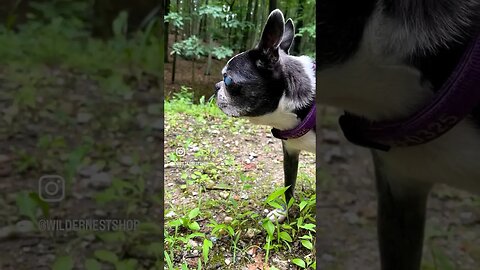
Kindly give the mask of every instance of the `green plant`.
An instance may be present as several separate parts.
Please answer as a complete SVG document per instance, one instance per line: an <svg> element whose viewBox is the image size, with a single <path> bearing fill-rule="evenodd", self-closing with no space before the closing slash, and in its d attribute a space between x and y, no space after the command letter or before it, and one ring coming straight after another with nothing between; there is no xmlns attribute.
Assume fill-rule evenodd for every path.
<svg viewBox="0 0 480 270"><path fill-rule="evenodd" d="M195 36L191 36L184 41L173 43L172 50L171 54L175 54L180 55L189 59L192 59L191 76L191 81L194 82L195 72L194 74L195 68L195 61L201 57L205 52L205 48L199 39Z"/></svg>
<svg viewBox="0 0 480 270"><path fill-rule="evenodd" d="M190 210L187 215L168 222L167 226L174 229L174 234L172 235L165 230L165 237L166 251L167 249L171 252L168 255L168 259L171 261L174 257L174 251L177 249L176 244L179 242L186 244L190 241L189 240L197 237L202 238L206 237L204 233L199 232L200 228L198 222L194 220L200 213L200 208L195 208ZM190 232L185 236L181 236L178 231L183 228Z"/></svg>

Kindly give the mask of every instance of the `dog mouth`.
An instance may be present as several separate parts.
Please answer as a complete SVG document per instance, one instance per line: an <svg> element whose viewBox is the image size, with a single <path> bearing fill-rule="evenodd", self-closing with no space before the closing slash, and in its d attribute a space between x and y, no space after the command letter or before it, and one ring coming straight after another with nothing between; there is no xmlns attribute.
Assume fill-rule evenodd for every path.
<svg viewBox="0 0 480 270"><path fill-rule="evenodd" d="M229 109L228 106L222 106L224 107L219 106L219 107L222 111L223 112L228 116L230 117L237 118L241 117L240 113L238 111Z"/></svg>

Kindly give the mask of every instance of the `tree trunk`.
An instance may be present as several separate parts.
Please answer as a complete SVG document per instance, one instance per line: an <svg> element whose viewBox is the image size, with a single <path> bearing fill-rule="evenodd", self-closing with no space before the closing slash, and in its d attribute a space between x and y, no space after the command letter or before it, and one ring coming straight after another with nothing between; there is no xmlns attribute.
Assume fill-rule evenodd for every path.
<svg viewBox="0 0 480 270"><path fill-rule="evenodd" d="M112 36L112 23L123 9L128 12L128 28L129 32L137 30L140 26L147 15L159 5L158 0L135 0L135 4L132 5L132 0L97 0L95 1L82 1L85 2L93 2L92 13L93 18L91 31L94 36L97 37L107 38ZM49 3L54 2L69 2L67 1L48 1ZM31 1L20 1L23 2L33 2ZM44 0L41 2L48 2ZM2 6L4 1L2 1Z"/></svg>
<svg viewBox="0 0 480 270"><path fill-rule="evenodd" d="M176 65L177 54L173 54L172 72L171 83L173 84L175 81ZM175 43L176 43L178 39L178 29L175 28L174 44Z"/></svg>
<svg viewBox="0 0 480 270"><path fill-rule="evenodd" d="M192 84L193 84L195 80L194 76L195 72L195 57L193 57L192 64L191 79Z"/></svg>
<svg viewBox="0 0 480 270"><path fill-rule="evenodd" d="M172 71L171 82L172 84L175 82L176 64L177 55L175 54L173 54ZM174 30L174 42L175 44L178 40L178 30L176 27ZM179 1L180 0L176 0L177 13L178 11L179 15L181 13L181 9Z"/></svg>
<svg viewBox="0 0 480 270"><path fill-rule="evenodd" d="M207 67L205 73L205 75L210 75L211 73L212 58L213 44L213 31L210 31L209 36L209 52L208 56ZM210 18L210 20L207 15L205 18L209 23L209 27L210 29L214 29L214 18Z"/></svg>
<svg viewBox="0 0 480 270"><path fill-rule="evenodd" d="M247 49L248 45L248 41L250 34L250 27L247 27L244 32L243 34L242 51L244 51ZM252 8L253 0L248 0L247 8L246 12L245 21L246 22L248 23L252 21L251 10Z"/></svg>
<svg viewBox="0 0 480 270"><path fill-rule="evenodd" d="M301 47L302 37L300 36L296 36L294 39L293 49L292 51L294 55L300 55L301 51ZM299 0L297 14L300 16L304 15L304 7L305 1L303 0ZM304 22L302 17L301 16L297 23L296 30L297 30L303 27L304 26Z"/></svg>
<svg viewBox="0 0 480 270"><path fill-rule="evenodd" d="M201 31L203 40L207 40L208 36L209 36L208 31L208 20L205 16L205 19L201 20L200 33ZM206 6L208 6L210 1L206 0L205 3Z"/></svg>
<svg viewBox="0 0 480 270"><path fill-rule="evenodd" d="M260 31L257 32L261 32L263 30L263 26L265 22L265 16L266 10L265 12L266 5L266 1L268 0L262 0L262 2L260 14L260 23L259 28L260 26ZM258 38L260 38L259 36Z"/></svg>
<svg viewBox="0 0 480 270"><path fill-rule="evenodd" d="M167 63L168 63L168 49L169 31L169 23L165 21L164 26L164 62ZM162 4L165 4L164 9L165 12L163 13L168 14L170 11L170 0L169 0L162 1Z"/></svg>
<svg viewBox="0 0 480 270"><path fill-rule="evenodd" d="M269 12L271 12L275 9L277 8L277 0L270 0L269 3Z"/></svg>
<svg viewBox="0 0 480 270"><path fill-rule="evenodd" d="M190 29L191 21L187 20L184 20L184 24L183 29L184 29L183 34L183 38L189 37L191 34ZM183 3L184 4L182 9L183 11L183 16L189 16L191 15L190 10L190 4L191 6L190 0L184 0Z"/></svg>
<svg viewBox="0 0 480 270"><path fill-rule="evenodd" d="M253 27L252 31L253 33L257 33L257 31L254 31L257 29L258 17L257 12L258 14L258 0L255 0L254 5L253 15L252 20ZM255 42L256 34L250 35L251 39L249 43L249 48L253 48L251 47L255 46Z"/></svg>
<svg viewBox="0 0 480 270"><path fill-rule="evenodd" d="M164 76L164 64L161 60L160 63L160 81L159 88L161 96L165 95L164 94L164 81L165 83ZM161 1L160 6L159 16L163 19L165 14L165 10L164 3L165 2ZM163 42L165 43L166 41L162 32L165 30L161 28L163 27L160 27L160 48L164 48L162 43ZM165 50L160 49L160 54L168 55L168 52ZM160 55L161 58L159 59L162 59L162 55Z"/></svg>
<svg viewBox="0 0 480 270"><path fill-rule="evenodd" d="M229 27L228 32L228 44L230 48L234 48L233 47L232 45L234 44L234 39L232 39L232 28ZM234 0L230 2L226 1L229 6L229 12L233 13L233 6L235 2L235 0Z"/></svg>

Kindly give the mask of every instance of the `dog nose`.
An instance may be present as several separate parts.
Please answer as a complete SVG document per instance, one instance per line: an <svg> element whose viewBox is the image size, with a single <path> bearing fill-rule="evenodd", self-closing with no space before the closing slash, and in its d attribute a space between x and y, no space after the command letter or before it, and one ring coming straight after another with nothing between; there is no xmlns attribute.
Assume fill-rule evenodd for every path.
<svg viewBox="0 0 480 270"><path fill-rule="evenodd" d="M219 82L215 84L215 90L218 91L220 90L221 86L221 82Z"/></svg>

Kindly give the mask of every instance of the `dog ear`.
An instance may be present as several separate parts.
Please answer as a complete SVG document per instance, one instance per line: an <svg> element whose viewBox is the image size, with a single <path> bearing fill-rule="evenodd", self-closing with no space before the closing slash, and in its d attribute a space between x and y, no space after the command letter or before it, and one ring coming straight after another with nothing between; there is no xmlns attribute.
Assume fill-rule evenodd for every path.
<svg viewBox="0 0 480 270"><path fill-rule="evenodd" d="M264 55L272 56L278 60L278 49L280 45L284 33L285 23L284 19L283 14L279 9L277 9L271 12L264 27L258 47Z"/></svg>
<svg viewBox="0 0 480 270"><path fill-rule="evenodd" d="M284 52L288 54L291 47L293 43L295 30L294 29L293 21L290 19L288 19L285 24L285 28L280 47Z"/></svg>

